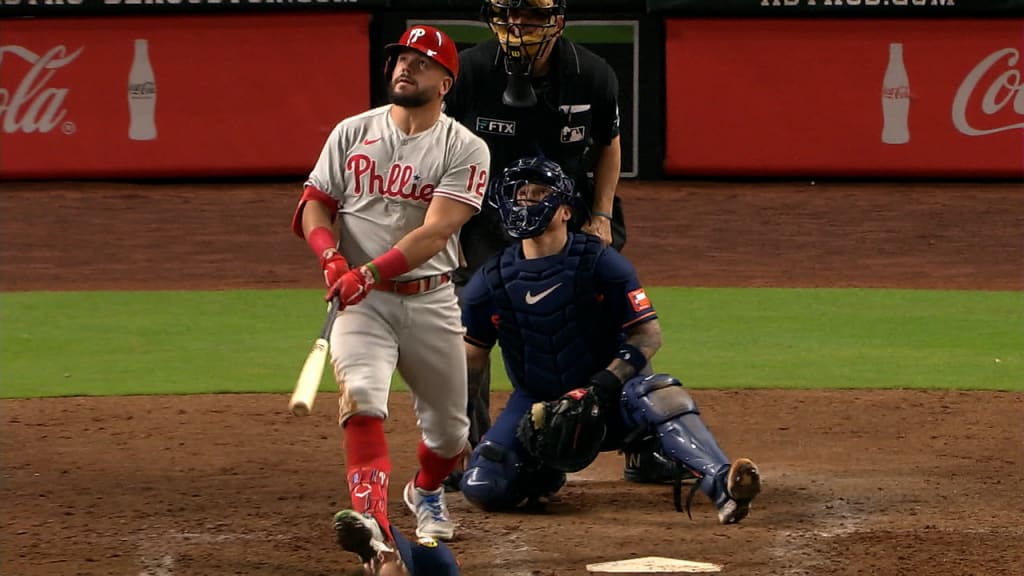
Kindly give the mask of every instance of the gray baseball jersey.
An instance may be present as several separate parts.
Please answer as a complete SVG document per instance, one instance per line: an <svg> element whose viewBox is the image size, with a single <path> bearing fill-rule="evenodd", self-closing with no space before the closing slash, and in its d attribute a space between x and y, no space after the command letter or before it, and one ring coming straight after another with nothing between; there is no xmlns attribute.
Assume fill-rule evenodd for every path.
<svg viewBox="0 0 1024 576"><path fill-rule="evenodd" d="M479 211L487 186L490 155L485 142L453 119L443 114L431 129L408 137L392 121L388 104L343 120L332 131L307 182L339 201L342 234L340 250L349 262L358 266L385 252L410 231L420 226L432 198L440 196L469 204ZM396 280L420 278L453 271L459 265L459 243L457 233L448 242L444 249L421 266Z"/></svg>

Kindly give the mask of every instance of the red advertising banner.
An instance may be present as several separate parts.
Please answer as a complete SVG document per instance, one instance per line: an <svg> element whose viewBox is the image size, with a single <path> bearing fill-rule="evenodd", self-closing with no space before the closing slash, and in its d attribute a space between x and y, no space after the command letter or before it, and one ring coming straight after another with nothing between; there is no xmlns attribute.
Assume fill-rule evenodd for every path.
<svg viewBox="0 0 1024 576"><path fill-rule="evenodd" d="M370 106L368 14L346 12L329 14L217 15L178 17L0 20L0 178L10 179L280 175L305 174L312 167L330 130L343 118Z"/></svg>
<svg viewBox="0 0 1024 576"><path fill-rule="evenodd" d="M1024 178L1024 19L893 20L750 20L674 19L666 22L666 173L679 175Z"/></svg>

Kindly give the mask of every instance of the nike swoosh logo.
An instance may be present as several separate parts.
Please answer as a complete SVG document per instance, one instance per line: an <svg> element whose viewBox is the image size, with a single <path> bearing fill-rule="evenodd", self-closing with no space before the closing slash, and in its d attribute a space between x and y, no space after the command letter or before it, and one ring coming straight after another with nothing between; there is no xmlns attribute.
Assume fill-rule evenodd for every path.
<svg viewBox="0 0 1024 576"><path fill-rule="evenodd" d="M525 300L527 304L532 305L538 302L550 294L555 290L563 284L561 282L535 295L534 295L528 290L525 296Z"/></svg>
<svg viewBox="0 0 1024 576"><path fill-rule="evenodd" d="M363 144L364 146L368 146L373 144L381 140L382 136L377 138L371 139L368 138L363 140Z"/></svg>
<svg viewBox="0 0 1024 576"><path fill-rule="evenodd" d="M475 480L470 478L466 480L466 484L471 486L484 485L488 484L490 482L485 481L481 481Z"/></svg>

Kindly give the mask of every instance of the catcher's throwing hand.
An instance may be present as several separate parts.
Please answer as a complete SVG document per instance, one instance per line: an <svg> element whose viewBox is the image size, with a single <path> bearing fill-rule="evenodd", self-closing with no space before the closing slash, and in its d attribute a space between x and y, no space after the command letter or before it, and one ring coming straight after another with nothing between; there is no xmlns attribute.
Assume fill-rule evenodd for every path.
<svg viewBox="0 0 1024 576"><path fill-rule="evenodd" d="M524 415L518 427L517 434L527 452L546 466L564 472L575 472L581 470L593 462L599 452L606 433L605 419L598 399L591 389L578 388L553 401L535 403L530 412Z"/></svg>
<svg viewBox="0 0 1024 576"><path fill-rule="evenodd" d="M607 217L594 215L590 221L582 226L582 231L599 237L603 245L607 246L611 244L612 240L611 222Z"/></svg>
<svg viewBox="0 0 1024 576"><path fill-rule="evenodd" d="M325 297L325 301L330 301L337 296L343 306L350 306L356 304L366 297L375 281L375 277L372 271L366 266L349 270L340 276L336 282L329 288Z"/></svg>

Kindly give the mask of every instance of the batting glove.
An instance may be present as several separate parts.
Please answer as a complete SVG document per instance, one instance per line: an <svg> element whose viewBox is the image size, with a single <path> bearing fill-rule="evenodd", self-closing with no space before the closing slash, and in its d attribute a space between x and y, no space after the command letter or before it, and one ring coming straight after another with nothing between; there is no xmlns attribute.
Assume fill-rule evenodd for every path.
<svg viewBox="0 0 1024 576"><path fill-rule="evenodd" d="M339 278L329 289L324 299L330 302L333 298L338 297L343 306L350 306L356 304L366 297L375 282L375 277L371 269L364 265L354 269L349 270L343 274Z"/></svg>
<svg viewBox="0 0 1024 576"><path fill-rule="evenodd" d="M326 286L331 287L339 280L342 275L349 271L349 265L346 259L335 249L332 248L325 251L320 258L320 262L323 272Z"/></svg>

